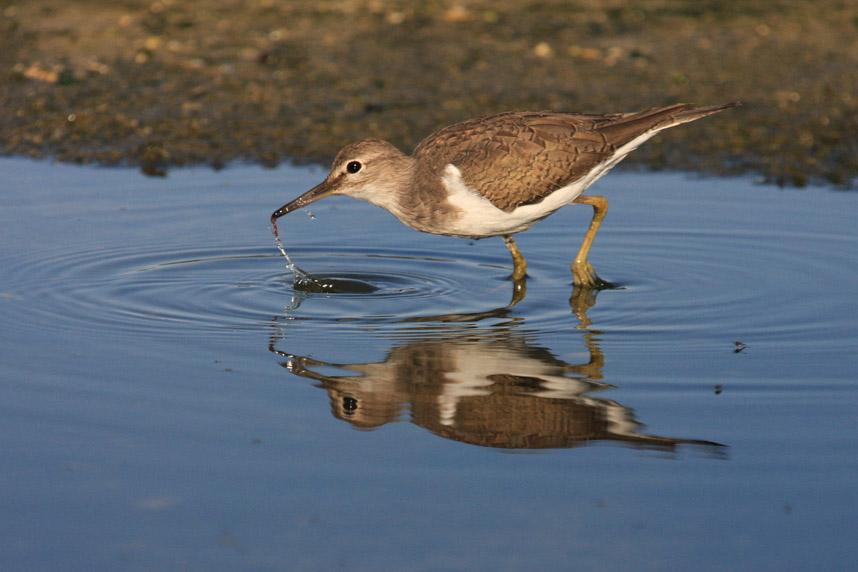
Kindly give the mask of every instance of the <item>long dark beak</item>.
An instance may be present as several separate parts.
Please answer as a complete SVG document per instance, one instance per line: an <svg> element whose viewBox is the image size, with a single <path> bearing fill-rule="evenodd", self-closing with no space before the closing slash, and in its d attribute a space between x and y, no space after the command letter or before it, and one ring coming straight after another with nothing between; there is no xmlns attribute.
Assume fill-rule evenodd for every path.
<svg viewBox="0 0 858 572"><path fill-rule="evenodd" d="M276 219L292 211L305 206L333 194L334 186L328 180L313 188L294 200L284 205L275 211L271 216L271 223L276 226Z"/></svg>

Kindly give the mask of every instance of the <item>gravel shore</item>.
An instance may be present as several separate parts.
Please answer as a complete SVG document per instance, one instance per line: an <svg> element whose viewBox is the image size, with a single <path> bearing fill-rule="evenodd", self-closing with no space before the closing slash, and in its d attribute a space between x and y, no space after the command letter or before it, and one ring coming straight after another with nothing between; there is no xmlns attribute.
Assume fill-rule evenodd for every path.
<svg viewBox="0 0 858 572"><path fill-rule="evenodd" d="M405 150L439 127L474 116L510 109L547 109L601 113L639 110L680 101L707 105L739 100L744 106L667 132L638 150L626 161L642 166L726 174L753 173L778 184L799 186L821 182L840 187L854 187L858 168L858 4L833 0L760 2L715 0L564 1L383 1L149 0L31 0L19 3L0 2L0 153L88 163L137 165L154 176L178 165L207 164L217 168L237 160L273 165L285 160L328 161L345 143L367 136L383 137Z"/></svg>

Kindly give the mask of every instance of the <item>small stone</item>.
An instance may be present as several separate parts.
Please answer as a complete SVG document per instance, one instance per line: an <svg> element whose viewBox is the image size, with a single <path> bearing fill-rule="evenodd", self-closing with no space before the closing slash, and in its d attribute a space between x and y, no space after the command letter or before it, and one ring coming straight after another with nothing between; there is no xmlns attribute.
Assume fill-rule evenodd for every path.
<svg viewBox="0 0 858 572"><path fill-rule="evenodd" d="M534 46L533 51L534 55L541 58L549 58L553 56L554 52L550 45L546 42L540 42Z"/></svg>

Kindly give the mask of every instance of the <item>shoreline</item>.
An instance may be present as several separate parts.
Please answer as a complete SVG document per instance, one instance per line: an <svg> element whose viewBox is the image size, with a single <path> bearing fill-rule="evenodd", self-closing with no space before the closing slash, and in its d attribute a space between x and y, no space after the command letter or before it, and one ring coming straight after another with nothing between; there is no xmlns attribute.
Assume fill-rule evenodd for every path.
<svg viewBox="0 0 858 572"><path fill-rule="evenodd" d="M216 169L238 161L273 166L281 162L326 164L343 145L364 137L382 137L406 152L436 129L469 118L500 111L530 109L606 113L633 111L679 102L708 105L740 100L743 107L659 135L623 161L628 166L733 175L751 174L780 185L801 186L820 183L842 188L854 188L858 171L858 95L858 13L858 9L829 0L813 6L787 2L764 8L716 0L702 3L642 0L630 8L623 2L401 2L387 3L351 0L317 2L212 0L203 11L187 0L62 3L56 0L37 0L3 8L0 29L0 106L0 155L51 158L62 162L133 165L154 176L181 165L208 165Z"/></svg>

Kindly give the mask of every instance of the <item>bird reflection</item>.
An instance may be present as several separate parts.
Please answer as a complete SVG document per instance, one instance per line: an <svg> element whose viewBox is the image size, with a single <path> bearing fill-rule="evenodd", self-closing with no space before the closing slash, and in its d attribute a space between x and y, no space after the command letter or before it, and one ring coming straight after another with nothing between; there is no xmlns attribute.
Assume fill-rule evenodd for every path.
<svg viewBox="0 0 858 572"><path fill-rule="evenodd" d="M521 318L478 329L474 323L488 315L503 316L508 309L474 314L475 321L469 322L460 314L448 318L434 316L432 322L444 322L444 328L411 325L405 341L390 348L383 361L363 363L335 363L293 354L275 347L282 338L276 334L270 340L269 350L287 359L280 363L294 374L314 381L328 393L333 415L357 428L372 429L405 418L439 436L480 446L510 449L570 448L599 441L614 442L649 448L673 449L679 444L700 445L718 455L724 447L714 442L643 434L630 408L597 394L614 388L603 380L604 355L599 347L599 332L592 329L585 313L595 302L597 291L577 287L569 303L579 322L584 348L581 363L567 363L533 342L536 332L524 330Z"/></svg>

